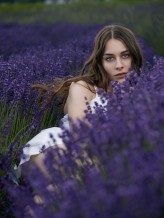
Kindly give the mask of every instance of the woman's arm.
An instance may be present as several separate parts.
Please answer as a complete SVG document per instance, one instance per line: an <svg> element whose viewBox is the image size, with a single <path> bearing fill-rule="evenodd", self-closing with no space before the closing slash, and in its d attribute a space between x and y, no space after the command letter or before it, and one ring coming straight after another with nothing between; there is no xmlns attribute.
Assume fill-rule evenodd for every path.
<svg viewBox="0 0 164 218"><path fill-rule="evenodd" d="M95 96L95 94L88 89L87 86L86 82L82 81L78 81L78 82L75 83L75 82L71 84L69 91L69 92L66 104L67 108L67 112L69 117L71 118L73 122L77 120L78 119L83 119L85 116L84 110L88 109L87 108L85 98L86 97L88 101L91 101Z"/></svg>

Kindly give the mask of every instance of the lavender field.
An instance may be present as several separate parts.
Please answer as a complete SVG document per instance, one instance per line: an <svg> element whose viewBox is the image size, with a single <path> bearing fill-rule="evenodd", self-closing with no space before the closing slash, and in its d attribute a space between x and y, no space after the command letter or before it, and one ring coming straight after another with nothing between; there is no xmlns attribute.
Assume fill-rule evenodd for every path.
<svg viewBox="0 0 164 218"><path fill-rule="evenodd" d="M158 54L164 55L164 41L163 43L164 35L164 12L164 4L163 0L100 0L102 1L94 0L82 0L78 2L72 1L72 3L59 4L55 4L31 3L18 4L20 3L13 4L0 4L0 23L11 23L9 24L17 23L22 24L37 23L52 24L65 22L63 23L88 24L94 25L97 24L108 24L109 22L116 23L124 24L144 38L148 44L152 46L156 50ZM23 0L21 1L28 2L28 0ZM12 0L18 2L20 0Z"/></svg>
<svg viewBox="0 0 164 218"><path fill-rule="evenodd" d="M103 25L99 24L90 25L57 23L55 24L0 24L0 125L0 140L1 144L0 155L1 190L0 201L1 217L13 217L20 218L24 217L49 218L93 218L98 217L105 218L109 217L116 218L162 218L164 214L164 175L163 171L164 161L164 138L163 134L164 124L163 102L164 92L163 78L164 58L156 53L142 38L137 37L144 54L144 63L141 76L137 77L135 72L131 71L131 85L128 80L121 85L113 83L115 94L103 93L103 97L108 103L104 109L95 104L97 113L87 115L92 125L92 128L81 122L79 127L74 126L74 135L65 130L62 137L68 149L62 151L58 148L48 153L45 163L47 170L52 176L52 181L47 180L36 168L30 172L28 168L23 183L19 185L14 184L11 180L9 172L14 164L19 162L19 157L24 144L42 129L61 124L59 121L62 116L59 103L54 100L51 104L38 108L38 97L39 91L30 87L35 83L52 83L54 78L72 76L77 75L85 61L89 56L92 50L94 37ZM42 201L36 202L34 198L35 194L41 196ZM134 89L129 88L132 84Z"/></svg>

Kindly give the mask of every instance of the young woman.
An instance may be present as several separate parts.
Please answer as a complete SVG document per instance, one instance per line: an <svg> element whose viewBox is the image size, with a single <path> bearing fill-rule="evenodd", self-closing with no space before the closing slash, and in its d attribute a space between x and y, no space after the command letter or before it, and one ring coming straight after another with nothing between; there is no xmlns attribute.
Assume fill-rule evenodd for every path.
<svg viewBox="0 0 164 218"><path fill-rule="evenodd" d="M86 62L83 67L81 71L81 75L61 82L57 87L57 84L52 92L52 98L58 96L59 94L63 96L64 101L63 108L65 115L62 120L65 126L70 129L70 125L68 119L69 116L75 123L79 119L86 121L85 114L84 112L87 108L86 101L86 97L90 104L91 108L94 114L93 106L95 101L99 102L101 105L100 97L97 93L97 89L101 88L107 91L112 88L110 86L110 81L116 80L121 84L125 79L125 78L129 73L130 68L134 69L139 75L143 60L141 50L132 31L125 27L120 25L109 25L100 30L96 37L93 51L90 57ZM22 166L29 163L33 165L34 163L38 165L42 171L46 174L46 170L43 163L44 153L41 153L43 146L44 150L50 147L54 146L53 140L50 139L50 134L52 134L55 139L58 146L64 148L65 148L62 140L59 136L60 133L62 133L62 129L58 127L53 127L48 129L43 130L37 135L28 142L30 146L23 149L23 156L20 162L19 166ZM45 91L49 89L45 85L36 85L33 87L39 87Z"/></svg>

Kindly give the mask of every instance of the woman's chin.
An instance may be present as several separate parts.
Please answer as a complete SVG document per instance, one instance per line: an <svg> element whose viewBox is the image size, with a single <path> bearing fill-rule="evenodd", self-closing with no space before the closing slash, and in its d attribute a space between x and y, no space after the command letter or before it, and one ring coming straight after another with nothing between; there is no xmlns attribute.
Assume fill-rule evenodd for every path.
<svg viewBox="0 0 164 218"><path fill-rule="evenodd" d="M118 83L122 84L125 80L125 78L123 78L118 80L117 79Z"/></svg>

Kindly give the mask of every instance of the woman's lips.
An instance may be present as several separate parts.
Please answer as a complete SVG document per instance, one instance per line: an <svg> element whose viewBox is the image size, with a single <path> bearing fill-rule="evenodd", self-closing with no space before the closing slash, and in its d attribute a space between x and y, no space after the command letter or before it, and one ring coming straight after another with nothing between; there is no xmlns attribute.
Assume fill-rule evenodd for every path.
<svg viewBox="0 0 164 218"><path fill-rule="evenodd" d="M118 77L122 76L125 76L127 74L125 73L120 73L113 76L118 76L116 77L120 76Z"/></svg>

